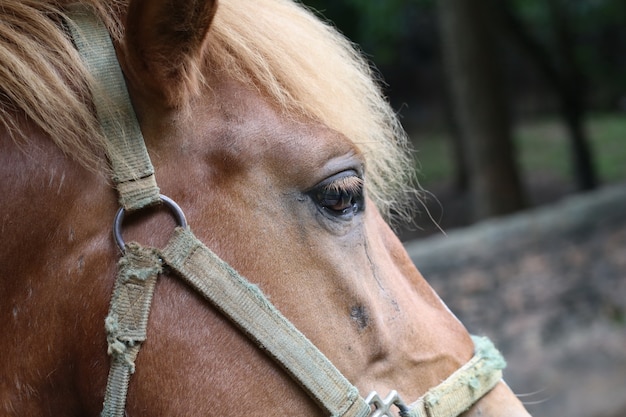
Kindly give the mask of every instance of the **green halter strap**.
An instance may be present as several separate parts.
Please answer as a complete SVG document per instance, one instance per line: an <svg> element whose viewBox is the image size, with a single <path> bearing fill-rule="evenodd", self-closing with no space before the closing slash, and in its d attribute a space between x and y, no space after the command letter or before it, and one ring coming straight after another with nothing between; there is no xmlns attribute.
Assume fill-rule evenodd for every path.
<svg viewBox="0 0 626 417"><path fill-rule="evenodd" d="M501 370L506 364L488 339L475 338L476 353L472 360L410 406L406 406L395 393L383 400L374 392L365 401L356 389L312 343L279 312L259 289L244 278L203 244L185 226L177 228L171 240L163 250L142 247L134 242L124 246L108 317L105 322L111 363L102 416L123 417L130 376L134 371L134 361L146 336L148 316L155 284L164 264L168 266L236 324L303 387L310 396L333 417L359 417L391 415L390 406L396 405L404 417L453 417L466 410L501 380ZM126 210L137 210L161 201L150 161L107 30L91 10L84 6L70 9L68 25L79 52L96 81L92 93L99 121L112 149L109 155L122 207Z"/></svg>

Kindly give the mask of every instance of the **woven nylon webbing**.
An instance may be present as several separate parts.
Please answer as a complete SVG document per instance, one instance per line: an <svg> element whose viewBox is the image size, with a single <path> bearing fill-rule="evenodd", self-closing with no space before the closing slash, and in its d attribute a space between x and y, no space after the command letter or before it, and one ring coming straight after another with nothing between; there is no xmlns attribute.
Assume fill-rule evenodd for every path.
<svg viewBox="0 0 626 417"><path fill-rule="evenodd" d="M197 239L189 229L178 228L175 234L161 254L166 264L206 298L216 306L254 340L291 374L321 406L328 410L331 416L367 416L371 409L359 395L358 391L311 342L288 321L269 301L257 287L251 284Z"/></svg>
<svg viewBox="0 0 626 417"><path fill-rule="evenodd" d="M125 402L131 375L134 371L135 367L134 363L142 343L146 340L148 319L151 304L158 275L163 271L159 255L155 249L143 247L131 242L126 247L124 255L119 261L118 272L110 305L109 313L105 321L105 326L107 334L108 353L111 357L111 363L101 417L124 417Z"/></svg>
<svg viewBox="0 0 626 417"><path fill-rule="evenodd" d="M108 156L113 169L113 178L119 193L121 206L128 210L135 210L159 202L159 190L155 181L154 172L126 87L109 34L105 26L87 6L73 5L68 12L70 19L67 23L78 51L95 81L91 91L98 118L105 136L109 142Z"/></svg>
<svg viewBox="0 0 626 417"><path fill-rule="evenodd" d="M472 359L456 371L440 384L429 391L409 406L410 412L403 414L403 417L455 417L467 410L498 383L502 377L502 370L507 364L488 338L472 336L475 347L475 353Z"/></svg>

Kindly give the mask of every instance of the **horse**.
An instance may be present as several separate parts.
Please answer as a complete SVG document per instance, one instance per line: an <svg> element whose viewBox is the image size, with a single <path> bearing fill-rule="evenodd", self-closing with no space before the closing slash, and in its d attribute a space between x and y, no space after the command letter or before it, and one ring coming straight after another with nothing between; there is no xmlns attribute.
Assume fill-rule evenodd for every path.
<svg viewBox="0 0 626 417"><path fill-rule="evenodd" d="M411 402L442 382L472 358L476 347L469 335L416 269L390 226L392 214L406 213L406 202L414 198L406 136L380 88L375 72L351 43L304 6L288 0L116 0L82 0L106 26L162 193L177 202L196 236L258 289L362 394L394 392ZM110 361L104 322L114 287L119 251L110 229L119 205L108 164L112 152L98 121L92 87L96 81L81 57L68 30L69 0L0 0L0 173L2 239L0 243L0 414L7 416L92 416L101 413ZM175 272L165 267L155 285L145 343L136 358L124 408L126 415L327 415L293 377L218 309L180 280ZM166 244L177 223L167 210L157 207L128 214L123 221L123 238L159 248ZM468 416L529 416L521 403L501 379L463 415Z"/></svg>

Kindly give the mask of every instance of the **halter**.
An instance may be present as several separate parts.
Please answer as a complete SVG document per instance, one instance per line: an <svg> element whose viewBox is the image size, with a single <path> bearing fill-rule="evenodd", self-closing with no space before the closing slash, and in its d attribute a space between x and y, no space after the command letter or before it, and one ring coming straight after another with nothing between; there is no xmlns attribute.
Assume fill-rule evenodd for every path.
<svg viewBox="0 0 626 417"><path fill-rule="evenodd" d="M86 65L96 81L92 94L98 119L111 146L109 157L114 172L113 179L119 194L121 207L114 219L114 237L123 254L119 262L117 277L105 326L111 363L102 413L103 417L123 417L130 376L135 370L134 363L142 343L146 340L148 318L153 292L158 277L166 266L216 307L286 371L332 417L375 417L392 416L392 406L396 407L402 417L455 417L468 409L500 381L505 361L487 338L473 337L476 352L471 360L412 404L406 405L395 390L382 398L374 391L364 399L357 390L314 345L276 309L258 287L248 281L195 237L188 226L183 212L175 202L159 193L154 173L108 32L92 10L82 5L70 8L68 26L75 44ZM178 224L171 239L163 249L144 247L134 242L124 243L121 230L124 213L163 203L172 213Z"/></svg>

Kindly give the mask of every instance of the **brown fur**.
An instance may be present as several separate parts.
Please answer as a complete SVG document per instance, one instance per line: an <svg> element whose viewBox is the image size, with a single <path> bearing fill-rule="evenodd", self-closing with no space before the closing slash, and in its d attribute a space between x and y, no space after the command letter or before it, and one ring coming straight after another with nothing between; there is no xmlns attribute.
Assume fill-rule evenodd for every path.
<svg viewBox="0 0 626 417"><path fill-rule="evenodd" d="M117 51L161 190L181 205L195 234L218 255L265 292L282 313L326 355L364 396L374 389L384 396L394 388L410 403L470 359L473 347L468 334L427 284L371 200L381 203L387 181L397 188L404 173L393 132L398 126L358 57L335 32L292 3L281 0L224 0L215 13L215 2L177 9L184 17L171 12L172 0L137 0L127 9L124 4L96 4L116 39ZM0 130L0 325L0 416L97 416L101 410L109 364L104 327L119 252L111 236L111 222L118 207L114 191L99 168L106 145L99 139L86 89L90 82L60 28L62 7L31 0L0 0L0 56L3 120ZM166 273L157 282L148 328L148 338L137 359L125 409L128 416L286 415L321 416L325 414L291 378L232 324L173 275ZM158 208L127 216L123 232L126 240L162 248L174 225L168 213ZM310 191L326 187L346 193L359 192L363 183L371 189L363 209L353 216L335 216L318 204ZM467 416L528 417L521 405L502 382L468 412ZM143 53L154 50L154 23L159 24L164 56ZM136 32L126 36L125 26Z"/></svg>
<svg viewBox="0 0 626 417"><path fill-rule="evenodd" d="M254 86L286 113L299 117L303 115L320 121L354 141L367 157L368 185L371 196L384 215L392 211L403 214L416 195L410 186L414 169L411 158L406 153L407 140L394 112L381 94L369 65L345 38L306 10L287 0L232 0L221 3L205 47L201 49L205 61L157 58L168 54L151 47L141 53L161 63L186 62L178 68L153 65L162 69L168 81L183 80L182 85L164 90L171 104L183 105L189 95L198 94L204 81L203 73L206 68ZM94 122L88 99L89 77L79 60L73 46L60 26L65 1L19 0L2 0L3 20L0 24L1 36L12 41L3 43L0 53L3 105L0 109L0 121L20 143L25 140L14 126L13 109L22 111L46 132L59 147L88 166L103 169L102 156L106 146ZM118 43L122 43L123 19L127 6L124 1L108 2L89 0L107 24ZM12 16L21 23L14 25L7 18ZM158 28L158 20L151 25Z"/></svg>

